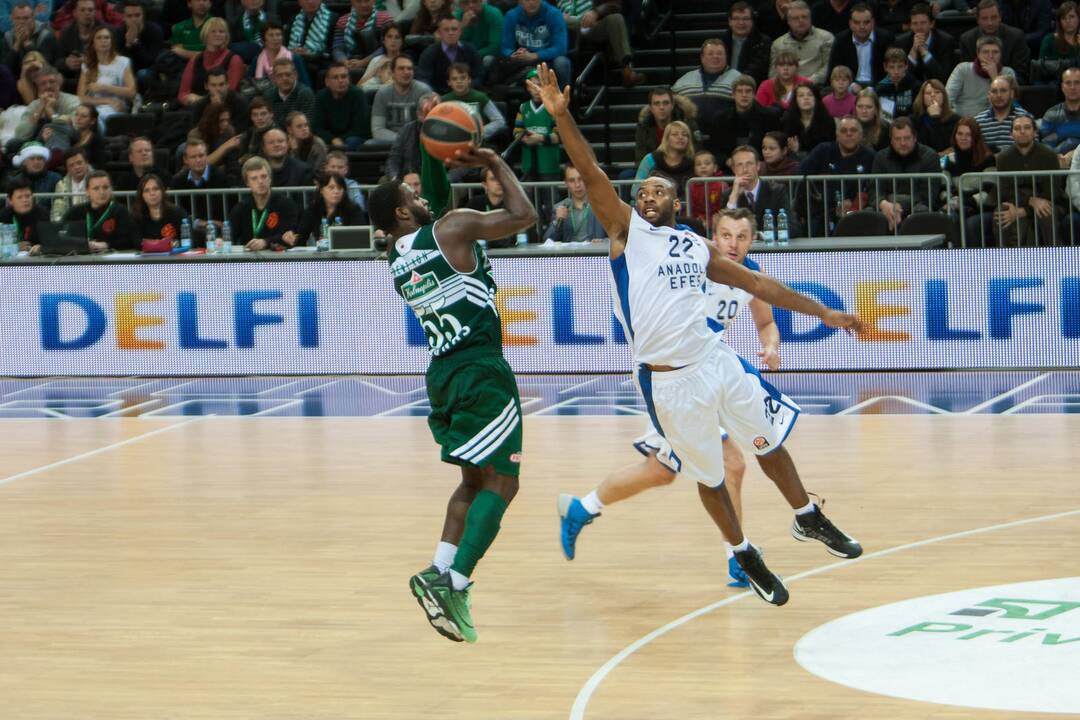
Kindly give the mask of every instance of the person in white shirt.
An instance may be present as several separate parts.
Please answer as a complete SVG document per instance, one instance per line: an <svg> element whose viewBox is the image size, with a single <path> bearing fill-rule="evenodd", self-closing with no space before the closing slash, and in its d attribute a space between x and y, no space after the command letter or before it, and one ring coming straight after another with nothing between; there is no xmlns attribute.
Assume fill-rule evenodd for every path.
<svg viewBox="0 0 1080 720"><path fill-rule="evenodd" d="M95 106L98 112L98 121L101 132L105 135L105 125L107 117L113 114L127 112L136 94L136 82L129 58L118 55L113 30L105 25L94 29L91 41L92 47L87 53L81 69L77 93L81 102Z"/></svg>

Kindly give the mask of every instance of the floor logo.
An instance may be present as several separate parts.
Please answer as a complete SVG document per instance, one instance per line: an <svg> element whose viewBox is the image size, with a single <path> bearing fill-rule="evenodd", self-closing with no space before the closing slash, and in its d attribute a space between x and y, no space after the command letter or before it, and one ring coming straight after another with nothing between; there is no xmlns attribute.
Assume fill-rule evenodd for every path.
<svg viewBox="0 0 1080 720"><path fill-rule="evenodd" d="M1080 713L1080 688L1076 681L1080 660L1080 578L1066 578L968 590L908 600L856 613L825 624L804 636L795 647L796 660L811 673L840 684L875 693L930 702L991 709L1038 712Z"/></svg>

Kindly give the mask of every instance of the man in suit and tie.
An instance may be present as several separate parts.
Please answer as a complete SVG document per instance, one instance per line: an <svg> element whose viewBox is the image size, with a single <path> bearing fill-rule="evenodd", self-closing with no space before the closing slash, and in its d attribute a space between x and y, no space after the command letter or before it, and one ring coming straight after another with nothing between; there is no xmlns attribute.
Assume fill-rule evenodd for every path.
<svg viewBox="0 0 1080 720"><path fill-rule="evenodd" d="M837 35L830 52L828 73L827 77L831 77L832 69L841 64L851 69L855 86L854 91L866 87L874 87L884 76L884 55L886 50L893 45L894 38L891 32L883 28L876 28L873 13L867 5L860 3L852 9L848 30Z"/></svg>
<svg viewBox="0 0 1080 720"><path fill-rule="evenodd" d="M787 212L789 237L802 237L801 230L789 204L789 194L786 188L779 183L762 181L757 173L760 159L757 149L748 145L743 145L734 149L729 160L729 165L735 178L725 206L730 209L746 208L753 212L759 228L763 227L764 210L769 209L777 216L782 208Z"/></svg>
<svg viewBox="0 0 1080 720"><path fill-rule="evenodd" d="M976 11L976 27L960 35L961 59L974 62L977 54L977 41L984 36L994 36L1000 39L1002 48L1001 65L1012 68L1020 85L1025 84L1029 73L1031 56L1027 42L1022 30L1003 24L996 0L979 0Z"/></svg>
<svg viewBox="0 0 1080 720"><path fill-rule="evenodd" d="M936 28L931 7L921 2L913 7L910 14L910 31L898 36L894 45L906 52L912 76L921 83L931 79L937 79L943 83L947 82L955 64L955 54L956 42L952 36Z"/></svg>
<svg viewBox="0 0 1080 720"><path fill-rule="evenodd" d="M756 28L751 7L745 0L740 0L732 5L729 11L729 30L721 31L721 39L728 48L728 56L731 60L731 66L743 74L751 76L759 84L769 77L772 39L763 34Z"/></svg>

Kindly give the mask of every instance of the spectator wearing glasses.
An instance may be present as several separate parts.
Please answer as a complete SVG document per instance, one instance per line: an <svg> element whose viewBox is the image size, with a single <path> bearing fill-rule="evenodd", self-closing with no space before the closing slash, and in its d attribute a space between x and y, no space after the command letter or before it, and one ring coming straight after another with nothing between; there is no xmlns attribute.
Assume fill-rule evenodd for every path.
<svg viewBox="0 0 1080 720"><path fill-rule="evenodd" d="M720 37L727 47L731 66L742 74L751 76L758 85L767 78L770 68L770 59L772 39L761 33L755 25L753 10L749 4L743 0L738 0L729 9L729 29L721 32Z"/></svg>

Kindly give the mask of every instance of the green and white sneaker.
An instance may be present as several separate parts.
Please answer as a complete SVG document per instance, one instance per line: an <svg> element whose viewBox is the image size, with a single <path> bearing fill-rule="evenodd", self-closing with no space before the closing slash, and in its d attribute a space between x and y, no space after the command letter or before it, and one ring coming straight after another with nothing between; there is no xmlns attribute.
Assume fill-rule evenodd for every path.
<svg viewBox="0 0 1080 720"><path fill-rule="evenodd" d="M460 639L470 643L476 642L477 634L471 616L471 605L469 593L472 583L462 590L454 590L449 572L441 574L434 580L428 584L428 593L438 605L444 617L451 623L458 632Z"/></svg>
<svg viewBox="0 0 1080 720"><path fill-rule="evenodd" d="M438 633L454 642L462 642L464 638L455 623L449 619L439 599L431 589L430 585L441 577L437 568L430 566L411 577L409 583L412 593L420 606L424 611L429 622Z"/></svg>

